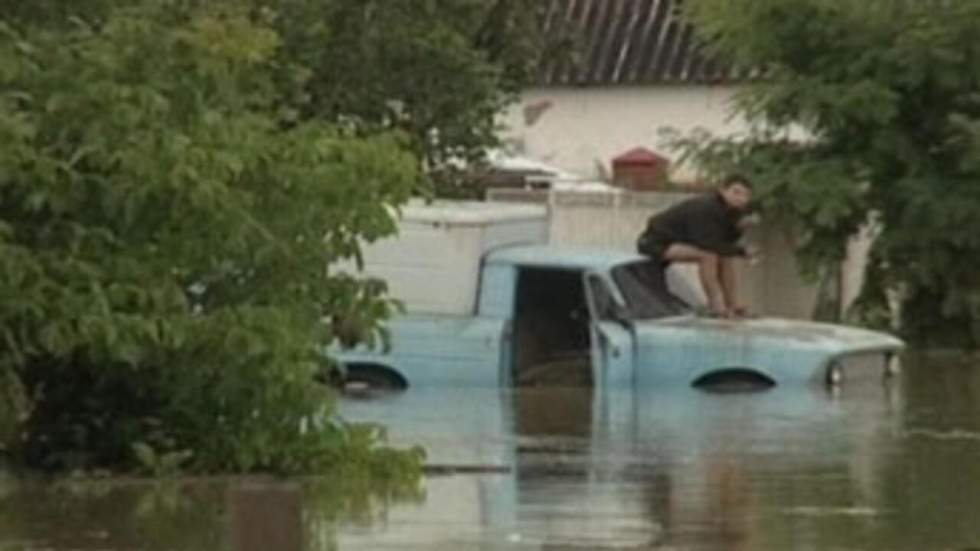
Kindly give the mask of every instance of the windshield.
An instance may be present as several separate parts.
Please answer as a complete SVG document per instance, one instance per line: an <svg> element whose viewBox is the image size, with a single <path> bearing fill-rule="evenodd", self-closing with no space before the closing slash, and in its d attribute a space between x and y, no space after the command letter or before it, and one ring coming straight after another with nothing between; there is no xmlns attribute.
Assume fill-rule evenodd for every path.
<svg viewBox="0 0 980 551"><path fill-rule="evenodd" d="M692 312L693 308L686 302L674 294L668 289L663 267L656 263L647 261L640 261L618 266L612 269L611 276L623 296L631 319L651 319L679 315Z"/></svg>

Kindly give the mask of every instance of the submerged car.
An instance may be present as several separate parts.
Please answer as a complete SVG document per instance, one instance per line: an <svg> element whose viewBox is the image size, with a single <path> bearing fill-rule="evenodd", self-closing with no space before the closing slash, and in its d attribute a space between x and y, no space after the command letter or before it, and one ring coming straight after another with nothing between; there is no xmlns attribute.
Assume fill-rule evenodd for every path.
<svg viewBox="0 0 980 551"><path fill-rule="evenodd" d="M329 349L328 353L341 363L348 385L404 389L420 385L459 385L588 384L599 387L683 385L704 388L762 388L792 385L841 385L854 378L886 377L895 370L903 343L890 334L841 325L762 317L731 320L706 317L691 301L690 281L666 279L662 267L635 253L548 246L540 210L511 207L502 212L486 205L448 211L423 210L408 218L399 240L374 246L364 254L368 273L386 279L393 294L405 303L405 313L389 321L390 349Z"/></svg>

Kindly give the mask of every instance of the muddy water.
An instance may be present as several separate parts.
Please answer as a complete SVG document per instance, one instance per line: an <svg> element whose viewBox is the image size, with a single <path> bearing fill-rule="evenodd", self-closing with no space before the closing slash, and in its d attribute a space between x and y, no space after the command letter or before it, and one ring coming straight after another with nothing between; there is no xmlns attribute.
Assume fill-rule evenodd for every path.
<svg viewBox="0 0 980 551"><path fill-rule="evenodd" d="M33 482L0 477L0 550L251 550L473 549L478 550L676 549L681 550L938 550L980 547L980 363L947 358L910 359L898 380L845 386L841 392L781 389L753 395L717 395L688 390L595 393L581 389L502 391L495 389L413 390L399 397L345 402L347 417L387 422L397 442L422 442L428 449L432 473L417 494L391 496L382 491L345 495L333 484L307 480L224 479L151 483Z"/></svg>

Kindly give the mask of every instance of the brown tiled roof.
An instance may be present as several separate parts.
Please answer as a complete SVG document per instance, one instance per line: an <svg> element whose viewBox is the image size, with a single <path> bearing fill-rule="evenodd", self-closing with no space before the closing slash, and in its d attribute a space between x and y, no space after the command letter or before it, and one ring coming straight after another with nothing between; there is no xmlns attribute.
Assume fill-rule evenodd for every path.
<svg viewBox="0 0 980 551"><path fill-rule="evenodd" d="M679 10L680 0L541 0L548 3L545 15L543 33L569 32L578 45L575 59L559 61L545 60L538 75L538 85L606 85L670 83L718 83L745 80L749 75L708 56L694 38L691 25L681 20Z"/></svg>

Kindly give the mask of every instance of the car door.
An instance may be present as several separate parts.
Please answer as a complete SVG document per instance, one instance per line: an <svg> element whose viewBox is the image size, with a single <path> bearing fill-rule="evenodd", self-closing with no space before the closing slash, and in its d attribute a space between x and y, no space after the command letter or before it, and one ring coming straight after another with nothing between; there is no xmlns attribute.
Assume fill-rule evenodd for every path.
<svg viewBox="0 0 980 551"><path fill-rule="evenodd" d="M631 323L625 314L624 308L616 301L605 279L595 272L586 272L584 276L586 295L590 318L591 353L593 370L593 380L596 387L610 387L631 386L633 382L636 350L635 335Z"/></svg>

